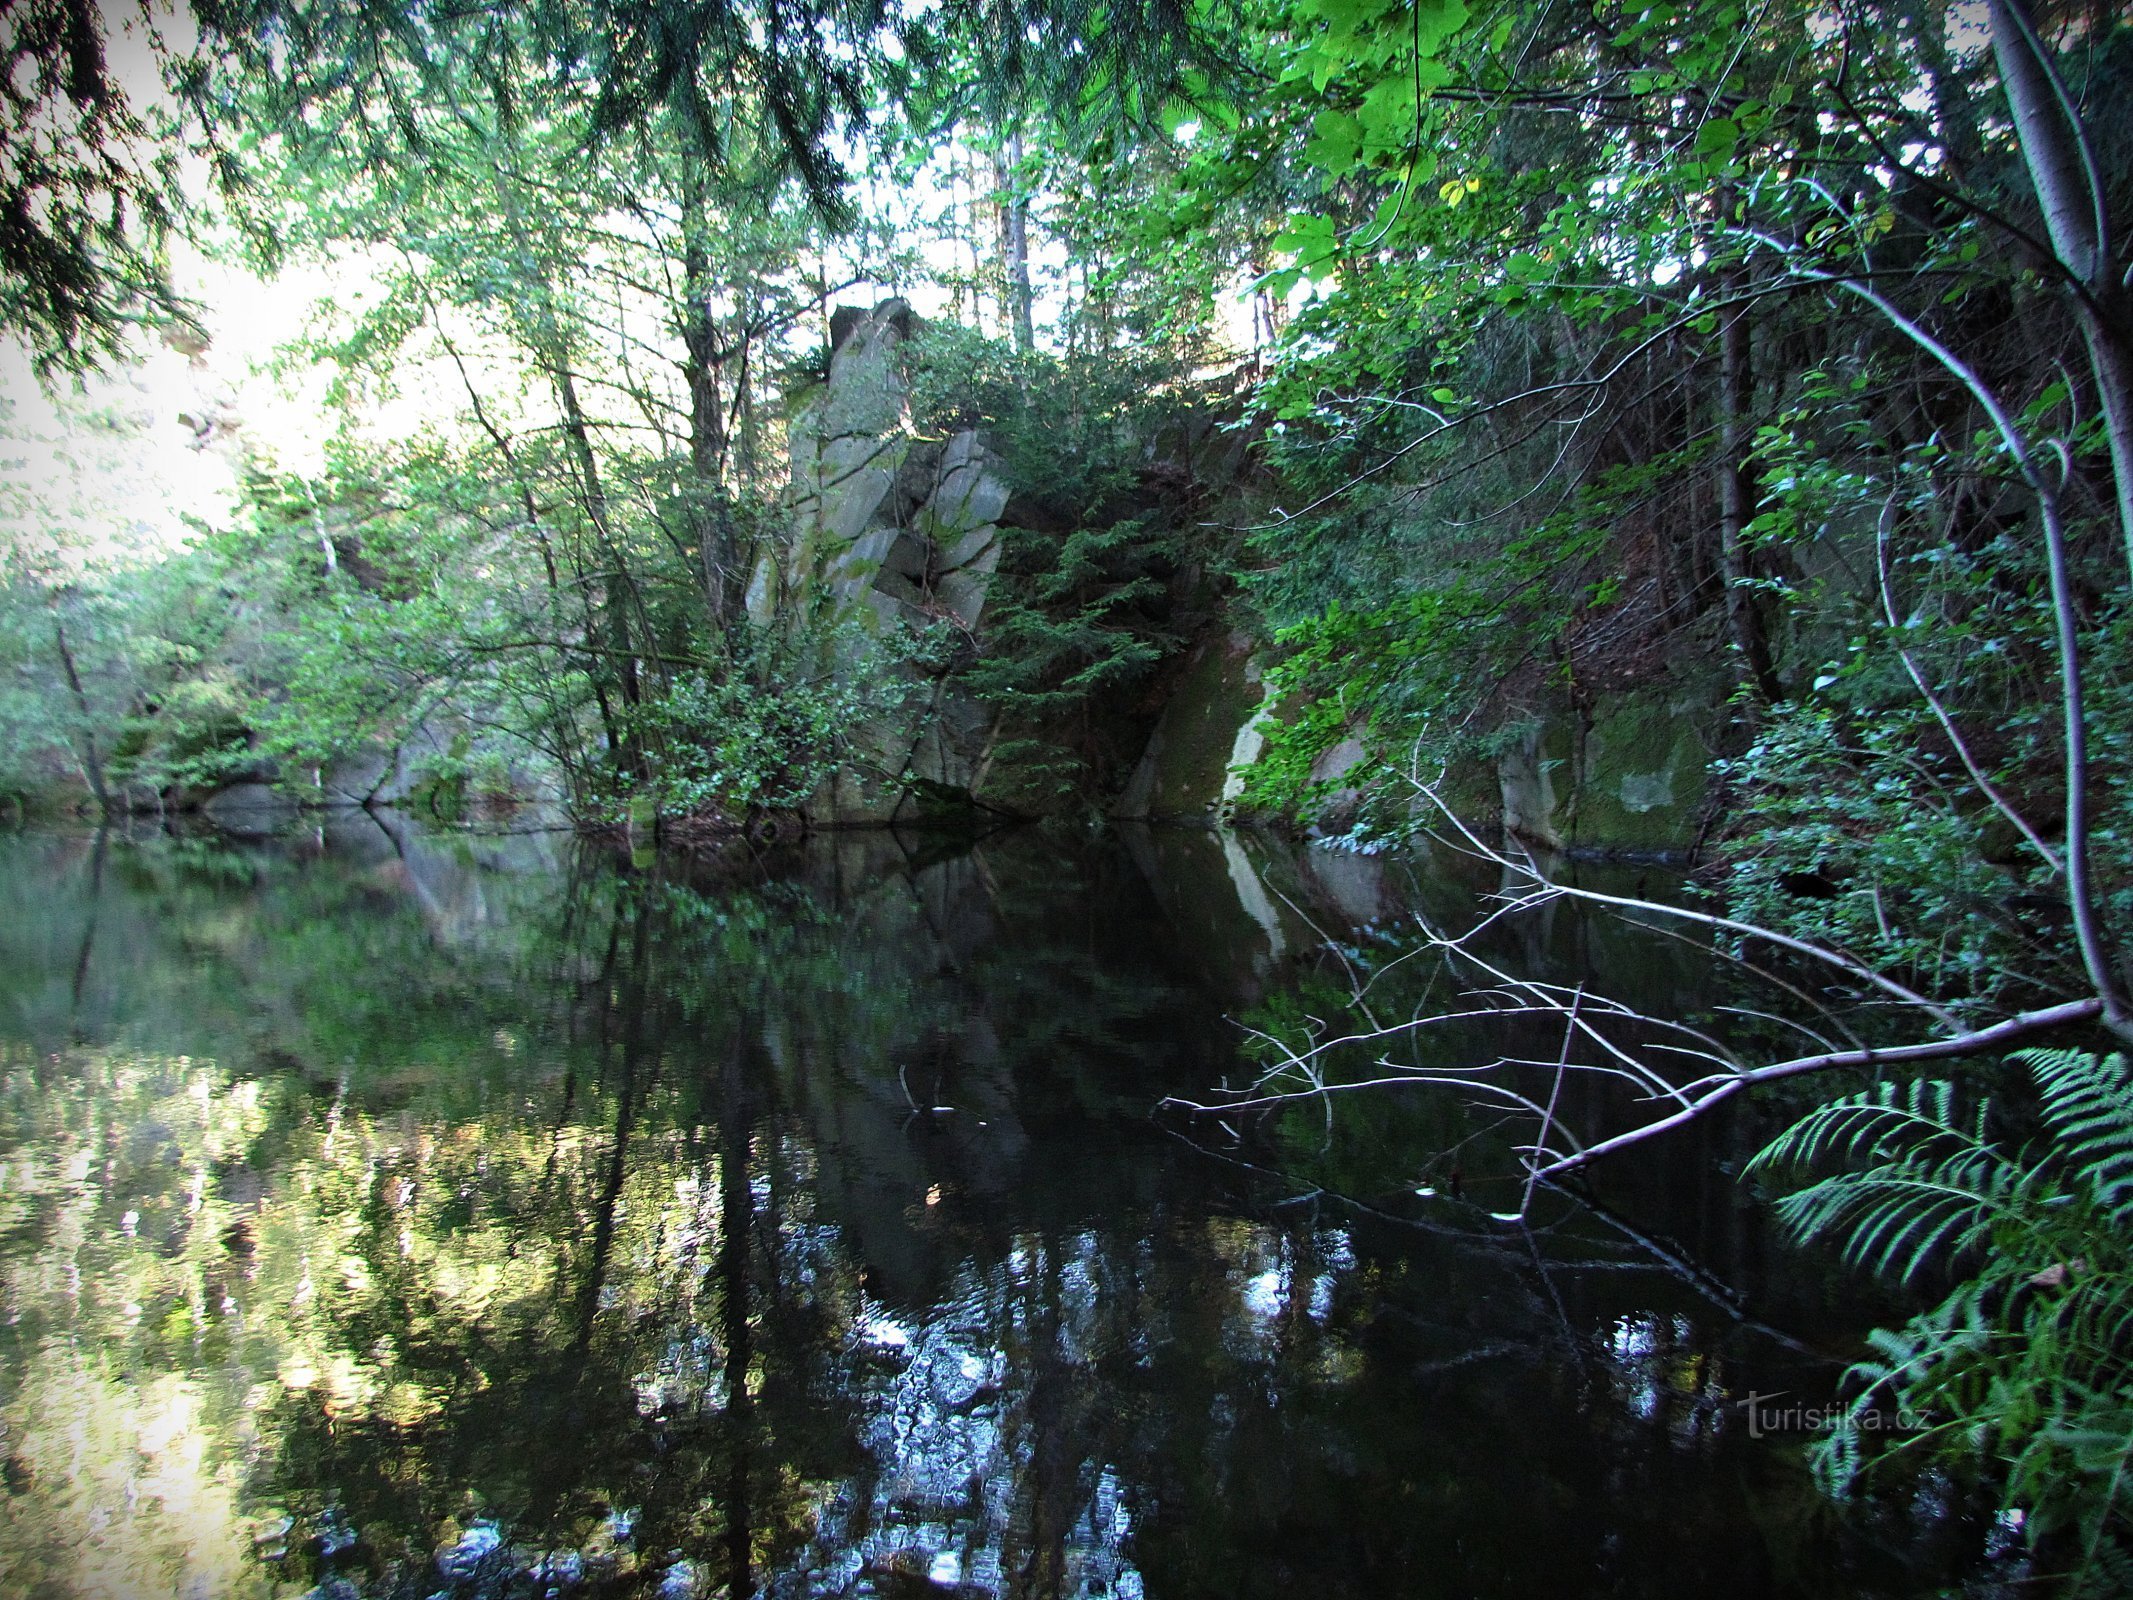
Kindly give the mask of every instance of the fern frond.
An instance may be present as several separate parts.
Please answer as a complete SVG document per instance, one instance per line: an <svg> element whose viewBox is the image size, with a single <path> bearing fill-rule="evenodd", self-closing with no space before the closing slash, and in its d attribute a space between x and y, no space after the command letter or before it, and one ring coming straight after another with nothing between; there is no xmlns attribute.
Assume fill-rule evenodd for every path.
<svg viewBox="0 0 2133 1600"><path fill-rule="evenodd" d="M2044 1119L2059 1143L2061 1159L2089 1188L2095 1204L2119 1227L2133 1226L2133 1074L2122 1054L2099 1057L2076 1050L2039 1050L2024 1051L2018 1057L2030 1068L2040 1088Z"/></svg>
<svg viewBox="0 0 2133 1600"><path fill-rule="evenodd" d="M1813 1110L1776 1137L1748 1163L1749 1174L1787 1167L1812 1167L1836 1160L1874 1158L1897 1148L1946 1143L1978 1150L1991 1150L1984 1131L1984 1111L1981 1106L1969 1127L1957 1125L1954 1108L1955 1085L1947 1080L1917 1080L1905 1086L1886 1082L1855 1095L1839 1098Z"/></svg>
<svg viewBox="0 0 2133 1600"><path fill-rule="evenodd" d="M2076 1281L2073 1289L2056 1313L2056 1320L2063 1329L2070 1360L2084 1367L2100 1367L2124 1359L2133 1349L2133 1276L2122 1270L2100 1272L2092 1268Z"/></svg>
<svg viewBox="0 0 2133 1600"><path fill-rule="evenodd" d="M1863 1399L1885 1389L1919 1396L1923 1387L1943 1380L1949 1367L1984 1356L1991 1347L1993 1330L1987 1307L1988 1293L1983 1284L1973 1280L1959 1286L1936 1305L1911 1317L1901 1329L1873 1329L1867 1336L1867 1343L1882 1359L1863 1358L1849 1367L1843 1377L1847 1387L1856 1384Z"/></svg>
<svg viewBox="0 0 2133 1600"><path fill-rule="evenodd" d="M2107 1600L2133 1593L2133 1551L2106 1529L2085 1554L2083 1567L2074 1576L2068 1592L2071 1600Z"/></svg>
<svg viewBox="0 0 2133 1600"><path fill-rule="evenodd" d="M1832 1102L1802 1118L1755 1157L1749 1170L1824 1164L1836 1160L1871 1161L1865 1170L1840 1171L1778 1201L1778 1215L1803 1241L1842 1235L1841 1251L1853 1263L1907 1280L1938 1254L1964 1251L1981 1243L1997 1223L2020 1211L2035 1176L1986 1139L1983 1110L1958 1123L1953 1084L1935 1079L1902 1086L1888 1084Z"/></svg>
<svg viewBox="0 0 2133 1600"><path fill-rule="evenodd" d="M1878 1087L1813 1111L1757 1155L1755 1167L1836 1162L1838 1169L1776 1203L1779 1217L1798 1237L1835 1239L1849 1260L1905 1278L1942 1252L1972 1252L1968 1275L1938 1305L1868 1337L1869 1352L1843 1375L1849 1401L1837 1428L1816 1444L1815 1467L1824 1484L1841 1490L1870 1461L1920 1453L1996 1458L2007 1470L2007 1504L2027 1510L2030 1537L2074 1558L2068 1593L2124 1593L2133 1520L2133 1078L2123 1057L2036 1050L2021 1057L2035 1076L2050 1146L2040 1159L2007 1155L1987 1140L1985 1112L1959 1118L1952 1084ZM1899 1435L1869 1436L1871 1411L1891 1403L1926 1422Z"/></svg>

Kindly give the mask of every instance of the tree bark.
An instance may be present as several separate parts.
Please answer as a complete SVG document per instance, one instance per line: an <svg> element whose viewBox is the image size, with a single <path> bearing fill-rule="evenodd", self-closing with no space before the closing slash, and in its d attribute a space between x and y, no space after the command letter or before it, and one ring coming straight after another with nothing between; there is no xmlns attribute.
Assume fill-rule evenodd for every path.
<svg viewBox="0 0 2133 1600"><path fill-rule="evenodd" d="M1028 201L1018 193L1017 184L1023 149L1020 132L1009 132L994 154L995 189L998 212L999 242L1006 316L1017 352L1027 353L1034 348L1033 299L1028 256Z"/></svg>
<svg viewBox="0 0 2133 1600"><path fill-rule="evenodd" d="M113 810L91 718L91 712L62 620L55 614L53 621L55 641L67 683L81 723L77 752L83 772L102 814L109 816Z"/></svg>
<svg viewBox="0 0 2133 1600"><path fill-rule="evenodd" d="M1743 667L1766 702L1782 699L1754 589L1749 586L1750 571L1744 530L1752 514L1753 496L1747 459L1753 379L1747 306L1733 307L1721 331L1719 478L1720 517L1719 552L1729 637L1742 656ZM1738 272L1728 276L1727 289L1735 295L1746 286Z"/></svg>
<svg viewBox="0 0 2133 1600"><path fill-rule="evenodd" d="M534 239L537 218L529 218L518 188L516 142L507 128L504 148L510 159L495 161L491 172L513 248L527 273L521 337L537 366L549 378L558 402L563 439L577 479L578 497L597 546L612 573L598 608L608 634L623 710L619 719L597 675L591 680L611 755L641 784L649 780L653 769L640 734L628 715L643 701L637 633L644 649L654 648L655 634L624 552L614 533L606 489L574 377L572 344L559 313L552 265L560 253L550 238ZM587 598L589 624L593 606Z"/></svg>
<svg viewBox="0 0 2133 1600"><path fill-rule="evenodd" d="M724 485L728 446L720 372L726 357L709 297L710 268L708 184L699 155L684 150L681 190L685 285L680 317L690 408L690 518L698 546L707 608L722 632L737 622L745 583L741 575L733 520Z"/></svg>
<svg viewBox="0 0 2133 1600"><path fill-rule="evenodd" d="M2072 281L2075 310L2084 335L2109 443L2120 532L2129 566L2133 570L2133 304L2119 266L2107 196L2087 133L2022 0L1991 0L1990 13L1994 54L2024 160L2045 221L2053 253Z"/></svg>
<svg viewBox="0 0 2133 1600"><path fill-rule="evenodd" d="M603 609L625 717L643 702L642 687L629 613L638 606L635 588L622 552L612 536L604 484L568 361L564 358L553 369L552 376L562 414L563 430L580 482L580 491L588 519L616 570ZM620 760L641 781L649 778L651 769L637 732L626 724L618 731L610 719L609 738Z"/></svg>

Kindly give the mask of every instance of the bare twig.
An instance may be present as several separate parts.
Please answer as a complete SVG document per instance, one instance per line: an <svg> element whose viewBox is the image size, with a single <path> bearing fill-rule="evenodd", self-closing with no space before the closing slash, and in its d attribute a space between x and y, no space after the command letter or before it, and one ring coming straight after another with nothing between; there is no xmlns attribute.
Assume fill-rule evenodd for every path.
<svg viewBox="0 0 2133 1600"><path fill-rule="evenodd" d="M1539 1180L1542 1162L1548 1152L1548 1143L1564 1079L1570 1067L1570 1050L1577 1033L1578 1012L1583 999L1583 989L1581 985L1573 998L1565 1029L1553 1084L1528 1166L1528 1173L1518 1209L1521 1219L1529 1212L1534 1189Z"/></svg>
<svg viewBox="0 0 2133 1600"><path fill-rule="evenodd" d="M1898 658L1913 684L1941 726L1974 785L2035 850L2054 874L2064 874L2064 862L1983 771L1952 717L1930 685L1908 649L1899 642L1895 646ZM1894 639L1902 629L1895 609L1888 568L1887 547L1897 499L1893 491L1883 508L1877 527L1876 556L1878 586L1883 612Z"/></svg>
<svg viewBox="0 0 2133 1600"><path fill-rule="evenodd" d="M1543 1178L1557 1178L1584 1167L1601 1157L1646 1142L1703 1117L1745 1089L1786 1078L1843 1068L1862 1068L1955 1059L1999 1052L2015 1043L2053 1029L2099 1020L2103 1013L2102 1001L2091 998L2038 1009L1950 1038L1885 1048L1832 1052L1794 1058L1738 1073L1716 1084L1676 1113L1592 1145L1540 1169Z"/></svg>

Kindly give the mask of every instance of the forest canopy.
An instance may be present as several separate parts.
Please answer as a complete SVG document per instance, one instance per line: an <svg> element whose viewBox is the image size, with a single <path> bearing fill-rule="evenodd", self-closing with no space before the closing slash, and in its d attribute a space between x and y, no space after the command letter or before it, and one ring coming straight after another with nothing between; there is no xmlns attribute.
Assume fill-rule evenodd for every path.
<svg viewBox="0 0 2133 1600"><path fill-rule="evenodd" d="M1117 458L1022 463L1076 480L1064 518L1102 522L1093 572L1025 550L1015 619L1068 656L1034 694L1161 671L1217 607L1280 639L1281 683L1312 709L1282 726L1251 780L1255 805L1304 816L1331 748L1365 733L1365 822L1396 830L1413 760L1486 759L1542 711L1700 663L1705 696L1735 688L1767 712L1740 721L1771 783L1848 715L1944 744L1898 656L1850 648L1909 611L1910 663L1939 682L1965 635L1990 636L1997 680L1941 695L2018 698L2049 679L2048 628L2010 600L2043 580L2035 540L2005 539L2028 494L1978 391L2058 468L2070 584L2104 594L2112 523L2124 550L2133 413L2122 241L2123 119L2094 114L2122 89L2124 30L2113 8L1373 5L673 5L76 7L43 0L10 10L1 310L52 383L158 339L192 349L208 336L171 267L204 252L256 276L329 263L345 280L280 359L330 374L323 440L291 471L270 446L229 451L246 514L174 554L252 601L186 620L141 612L156 585L18 551L15 628L37 661L9 783L26 796L67 766L104 803L136 805L265 761L296 771L407 733L446 701L475 715L486 760L551 768L584 815L665 783L669 808L790 802L839 758L792 731L843 714L793 703L759 759L688 793L665 777L704 707L799 693L790 649L742 626L743 599L786 486L785 423L827 365L830 309L873 292L913 295L979 343L922 363L995 401L984 421L1010 441L1055 437L1083 394L1170 388L1249 444L1251 470L1209 484L1195 527L1118 534ZM2054 759L2014 724L1974 734L1988 763ZM1136 605L1134 590L1182 561L1205 592ZM427 411L422 427L377 428L388 395ZM975 668L1018 693L1012 650Z"/></svg>
<svg viewBox="0 0 2133 1600"><path fill-rule="evenodd" d="M0 319L20 345L15 412L59 419L36 448L91 463L174 421L124 394L123 374L181 357L205 398L181 419L229 491L139 536L68 479L14 473L0 604L0 790L14 807L162 814L249 785L296 805L393 800L447 817L539 796L588 828L684 821L727 831L842 818L1148 815L1164 709L1221 677L1243 708L1216 742L1204 819L1259 818L1363 850L1442 830L1552 896L1526 849L1608 842L1597 819L1675 808L1701 874L1701 931L1742 957L1775 950L1883 1009L1847 1041L1694 1080L1637 1066L1680 1109L1593 1149L1534 1145L1535 1174L1561 1175L1776 1077L2039 1047L2034 1086L2081 1170L2033 1170L1969 1210L2094 1264L2125 1215L2126 1078L2090 1047L2133 1040L2125 930L2133 920L2133 244L2133 24L2107 0L1596 0L972 0L892 8L861 0L539 0L527 5L22 1L1 11ZM2054 1411L1988 1418L2039 1516L2107 1551L2124 1512L2123 1272L2103 1267ZM1961 1134L1951 1099L1840 1101L1769 1157L1935 1162ZM1606 740L1693 747L1691 805L1666 762L1600 806ZM1806 1233L1911 1226L1841 1187L1795 1209ZM1978 1293L1914 1341L1936 1361L2016 1304ZM214 375L291 283L306 309L238 378ZM1970 1365L1936 1394L1959 1408L2007 1376ZM888 511L832 528L858 482ZM1943 1218L1902 1239L1984 1241Z"/></svg>

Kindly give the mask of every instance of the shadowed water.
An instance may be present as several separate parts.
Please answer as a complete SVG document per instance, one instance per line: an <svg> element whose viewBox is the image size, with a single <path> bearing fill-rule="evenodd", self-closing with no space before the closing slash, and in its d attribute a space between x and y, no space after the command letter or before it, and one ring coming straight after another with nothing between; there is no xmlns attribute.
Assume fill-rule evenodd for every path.
<svg viewBox="0 0 2133 1600"><path fill-rule="evenodd" d="M1509 1143L1447 1096L1376 1097L1229 1127L1150 1111L1247 1073L1241 1028L1327 1014L1430 896L1467 893L1426 870L1195 833L1001 836L976 844L854 835L775 857L622 859L559 837L427 837L360 818L281 843L29 836L0 842L0 1586L6 1596L494 1595L1275 1596L1906 1593L1962 1527L1931 1504L1839 1510L1812 1489L1793 1438L1751 1439L1739 1403L1751 1391L1821 1398L1866 1314L1850 1286L1780 1251L1705 1139L1617 1180L1614 1215L1551 1202L1530 1234L1484 1215L1515 1174ZM1693 1010L1712 978L1683 947L1567 917L1516 932L1523 956Z"/></svg>

